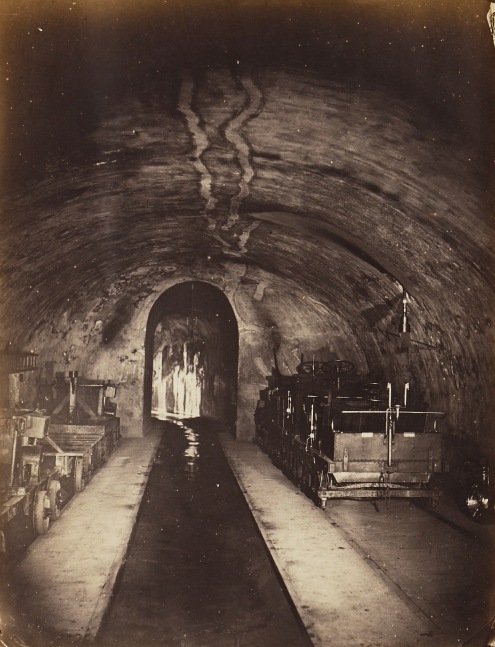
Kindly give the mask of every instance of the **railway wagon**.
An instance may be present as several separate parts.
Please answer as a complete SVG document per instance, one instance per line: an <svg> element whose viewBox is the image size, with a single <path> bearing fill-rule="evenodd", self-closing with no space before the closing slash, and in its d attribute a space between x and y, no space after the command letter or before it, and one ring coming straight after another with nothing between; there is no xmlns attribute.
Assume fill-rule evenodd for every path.
<svg viewBox="0 0 495 647"><path fill-rule="evenodd" d="M51 514L55 515L58 507L60 468L46 470L43 466L43 440L47 437L50 419L43 411L11 411L3 408L0 412L0 495L1 499L0 520L0 553L7 553L6 529L9 523L19 514L31 517L35 531L40 528L41 519L47 518Z"/></svg>
<svg viewBox="0 0 495 647"><path fill-rule="evenodd" d="M47 532L51 523L59 518L63 505L76 493L82 490L95 471L104 464L119 442L120 436L120 422L116 414L116 408L109 399L115 395L115 387L106 383L77 386L73 379L61 401L70 407L70 413L61 415L62 406L48 415L45 410L0 409L0 553L8 554L9 523L20 514L29 519L35 536ZM79 405L75 402L77 390L81 391Z"/></svg>
<svg viewBox="0 0 495 647"><path fill-rule="evenodd" d="M369 499L414 498L435 506L440 494L443 477L448 471L448 465L444 459L441 434L439 424L445 413L408 405L409 382L403 385L399 398L393 395L391 383L374 382L364 376L355 376L353 364L342 359L329 362L301 362L295 375L287 376L276 374L268 377L268 387L261 392L255 415L256 441L278 467L299 487L324 508L328 499L341 498Z"/></svg>

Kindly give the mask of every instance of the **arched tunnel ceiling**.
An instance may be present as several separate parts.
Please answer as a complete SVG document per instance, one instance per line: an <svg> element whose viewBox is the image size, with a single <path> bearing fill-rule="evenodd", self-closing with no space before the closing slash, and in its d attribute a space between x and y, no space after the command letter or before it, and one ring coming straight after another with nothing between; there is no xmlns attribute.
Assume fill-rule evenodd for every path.
<svg viewBox="0 0 495 647"><path fill-rule="evenodd" d="M274 1L141 2L81 0L71 3L7 2L2 17L2 124L3 128L1 250L2 301L0 330L2 347L24 345L62 315L68 320L127 292L119 306L122 320L164 280L195 268L203 279L227 266L243 266L247 282L294 286L292 293L321 304L360 339L388 324L404 288L409 293L411 312L419 323L417 338L426 344L446 343L455 351L467 338L473 365L485 358L492 341L493 289L493 128L495 51L486 20L487 2L468 0L461 7L404 0ZM286 314L288 299L286 292L276 317ZM478 372L486 377L489 365Z"/></svg>

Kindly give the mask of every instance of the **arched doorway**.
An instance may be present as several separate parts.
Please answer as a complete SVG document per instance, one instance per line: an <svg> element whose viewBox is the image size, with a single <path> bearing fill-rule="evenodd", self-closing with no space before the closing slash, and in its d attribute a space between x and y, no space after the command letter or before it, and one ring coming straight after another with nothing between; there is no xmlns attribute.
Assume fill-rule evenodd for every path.
<svg viewBox="0 0 495 647"><path fill-rule="evenodd" d="M239 336L236 318L230 303L223 292L211 284L200 281L188 281L174 285L163 293L153 305L148 318L145 341L144 401L143 420L145 433L153 416L162 418L168 416L193 417L204 417L219 420L234 433L235 429L237 398L237 377Z"/></svg>

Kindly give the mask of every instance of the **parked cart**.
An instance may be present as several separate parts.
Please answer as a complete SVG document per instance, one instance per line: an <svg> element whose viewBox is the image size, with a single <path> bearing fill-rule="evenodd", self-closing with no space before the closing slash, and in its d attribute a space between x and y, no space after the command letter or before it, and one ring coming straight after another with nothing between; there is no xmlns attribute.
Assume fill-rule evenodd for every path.
<svg viewBox="0 0 495 647"><path fill-rule="evenodd" d="M115 417L93 418L88 424L51 424L50 429L50 434L44 441L51 448L44 451L45 464L58 469L67 477L71 478L74 491L81 491L89 480L95 470L106 462L109 456L116 448L120 435L119 419Z"/></svg>
<svg viewBox="0 0 495 647"><path fill-rule="evenodd" d="M59 518L64 503L72 496L83 489L96 470L104 464L119 442L120 434L120 422L116 414L116 407L109 399L115 396L115 387L107 383L82 384L79 406L76 399L77 380L70 379L67 392L51 415L39 410L27 411L0 410L0 487L1 503L0 526L0 551L7 552L6 534L8 525L17 515L22 514L31 519L34 535L47 533L51 522Z"/></svg>
<svg viewBox="0 0 495 647"><path fill-rule="evenodd" d="M48 468L43 465L43 441L48 435L50 417L39 411L16 411L2 410L0 414L1 448L0 494L2 498L0 520L0 549L6 551L5 528L20 512L32 518L33 526L37 531L46 532L51 515L56 515L57 493L59 489L60 470L55 466Z"/></svg>

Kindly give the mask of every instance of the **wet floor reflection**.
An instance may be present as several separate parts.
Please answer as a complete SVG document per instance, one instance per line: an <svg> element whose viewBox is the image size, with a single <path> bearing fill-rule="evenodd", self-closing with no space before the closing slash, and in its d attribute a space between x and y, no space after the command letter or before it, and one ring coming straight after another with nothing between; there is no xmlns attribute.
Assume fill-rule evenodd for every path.
<svg viewBox="0 0 495 647"><path fill-rule="evenodd" d="M149 480L132 543L115 598L98 641L100 645L125 647L131 644L146 647L158 644L168 647L307 647L310 643L291 607L271 564L248 507L222 452L214 425L196 419L187 421L161 422L163 436Z"/></svg>
<svg viewBox="0 0 495 647"><path fill-rule="evenodd" d="M186 460L185 467L186 473L192 476L197 470L199 464L198 461L200 455L199 448L200 440L199 442L200 435L196 433L189 427L180 420L176 424L183 430L185 438L188 444L184 452L184 456Z"/></svg>

